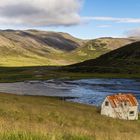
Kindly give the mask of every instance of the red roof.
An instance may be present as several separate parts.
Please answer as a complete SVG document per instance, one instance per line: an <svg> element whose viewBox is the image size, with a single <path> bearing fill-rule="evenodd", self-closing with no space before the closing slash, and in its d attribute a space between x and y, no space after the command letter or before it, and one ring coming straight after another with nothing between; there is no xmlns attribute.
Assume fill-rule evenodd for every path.
<svg viewBox="0 0 140 140"><path fill-rule="evenodd" d="M108 99L111 104L112 107L115 108L121 103L128 103L130 107L131 106L138 106L138 102L136 98L133 94L123 94L121 93L119 94L107 96Z"/></svg>

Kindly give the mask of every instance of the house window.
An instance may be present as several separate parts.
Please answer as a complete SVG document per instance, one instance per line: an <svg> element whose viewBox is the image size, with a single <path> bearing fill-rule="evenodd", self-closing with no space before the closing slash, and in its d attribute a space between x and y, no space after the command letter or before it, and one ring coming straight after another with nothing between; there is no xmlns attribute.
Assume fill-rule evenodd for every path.
<svg viewBox="0 0 140 140"><path fill-rule="evenodd" d="M134 116L134 111L131 111L129 112L130 116Z"/></svg>
<svg viewBox="0 0 140 140"><path fill-rule="evenodd" d="M109 102L107 100L105 103L105 106L109 106Z"/></svg>
<svg viewBox="0 0 140 140"><path fill-rule="evenodd" d="M124 105L127 106L127 102L124 102Z"/></svg>

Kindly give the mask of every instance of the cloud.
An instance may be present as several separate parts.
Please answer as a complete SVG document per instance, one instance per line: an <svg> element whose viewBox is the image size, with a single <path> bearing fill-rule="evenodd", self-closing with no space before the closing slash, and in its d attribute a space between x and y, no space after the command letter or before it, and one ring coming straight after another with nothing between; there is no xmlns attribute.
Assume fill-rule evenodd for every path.
<svg viewBox="0 0 140 140"><path fill-rule="evenodd" d="M140 18L123 18L109 17L83 17L83 20L88 21L92 21L90 20L97 21L110 21L120 23L140 23Z"/></svg>
<svg viewBox="0 0 140 140"><path fill-rule="evenodd" d="M125 32L124 34L128 36L129 37L140 37L140 28L134 28L136 29L131 29Z"/></svg>
<svg viewBox="0 0 140 140"><path fill-rule="evenodd" d="M79 14L80 9L82 4L82 0L1 0L0 3L0 25L14 25L33 26L53 26L62 25L66 26L78 24L81 22L81 18Z"/></svg>
<svg viewBox="0 0 140 140"><path fill-rule="evenodd" d="M31 27L56 26L60 26L58 25L64 26L68 26L75 25L83 23L87 23L91 21L110 21L118 23L140 23L140 19L138 18L125 18L105 17L84 17L80 16L80 10L82 6L82 2L85 0L0 0L0 25L3 26L24 26ZM105 29L105 26L100 27Z"/></svg>

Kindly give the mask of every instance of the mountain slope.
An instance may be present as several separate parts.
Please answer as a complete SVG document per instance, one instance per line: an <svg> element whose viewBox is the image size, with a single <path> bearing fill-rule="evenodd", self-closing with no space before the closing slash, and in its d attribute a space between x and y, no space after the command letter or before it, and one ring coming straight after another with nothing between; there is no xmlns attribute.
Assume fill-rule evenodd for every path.
<svg viewBox="0 0 140 140"><path fill-rule="evenodd" d="M140 42L135 42L131 44L129 44L116 50L110 52L104 55L103 55L96 59L88 60L84 62L70 66L69 65L69 70L72 71L89 72L106 73L131 73L129 74L136 73L140 73Z"/></svg>
<svg viewBox="0 0 140 140"><path fill-rule="evenodd" d="M107 38L101 38L92 40L88 40L83 46L84 47L77 48L75 52L74 51L73 56L77 56L79 61L80 60L82 61L80 62L87 60L96 58L111 51L121 47L125 45L129 44L136 41L137 40L125 38L109 38L105 37Z"/></svg>
<svg viewBox="0 0 140 140"><path fill-rule="evenodd" d="M49 32L45 31L29 30L24 31L16 30L0 30L0 66L34 66L55 65L68 65L81 62L89 59L93 59L98 57L101 55L123 46L124 45L131 43L135 41L135 39L112 38L103 38L92 40L84 40L78 39L66 33L58 32Z"/></svg>
<svg viewBox="0 0 140 140"><path fill-rule="evenodd" d="M77 39L67 34L61 33L47 32L30 30L26 31L22 31L6 30L4 31L0 31L0 49L1 65L8 65L6 66L13 65L52 65L50 64L57 65L64 62L61 62L60 54L64 52L68 52L80 47L83 41L79 39Z"/></svg>

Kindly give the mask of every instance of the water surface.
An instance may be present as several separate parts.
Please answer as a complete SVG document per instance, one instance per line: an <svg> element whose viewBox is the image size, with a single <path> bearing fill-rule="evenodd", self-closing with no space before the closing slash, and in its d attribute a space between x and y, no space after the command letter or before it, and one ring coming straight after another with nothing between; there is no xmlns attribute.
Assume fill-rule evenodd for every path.
<svg viewBox="0 0 140 140"><path fill-rule="evenodd" d="M31 81L12 83L0 83L0 92L9 93L11 93L23 95L35 95L61 97L67 97L67 100L70 101L78 102L88 104L92 104L97 106L102 104L101 103L107 95L123 92L124 93L134 93L138 100L140 101L140 79L83 79L81 80L57 80L37 81ZM75 97L70 99L69 97Z"/></svg>

